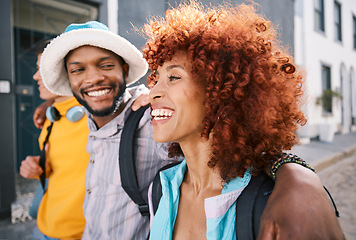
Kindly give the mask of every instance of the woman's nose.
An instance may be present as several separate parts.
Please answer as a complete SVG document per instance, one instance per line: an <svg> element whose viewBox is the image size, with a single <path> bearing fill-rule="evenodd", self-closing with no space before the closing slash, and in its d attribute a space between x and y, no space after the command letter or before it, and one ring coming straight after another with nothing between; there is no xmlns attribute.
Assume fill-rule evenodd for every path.
<svg viewBox="0 0 356 240"><path fill-rule="evenodd" d="M158 79L157 81L153 87L152 87L150 91L149 96L151 102L156 99L158 99L164 97L164 88L162 82L161 83Z"/></svg>

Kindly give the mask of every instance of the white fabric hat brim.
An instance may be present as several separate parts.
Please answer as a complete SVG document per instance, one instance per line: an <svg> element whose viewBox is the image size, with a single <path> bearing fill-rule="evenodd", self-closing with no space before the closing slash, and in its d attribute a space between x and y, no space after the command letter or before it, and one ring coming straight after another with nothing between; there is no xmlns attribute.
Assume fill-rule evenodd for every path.
<svg viewBox="0 0 356 240"><path fill-rule="evenodd" d="M39 68L42 79L46 88L55 94L63 96L72 96L72 93L67 72L65 68L64 61L65 56L72 50L85 45L89 45L98 47L109 50L122 57L129 66L129 72L126 81L127 85L133 84L146 74L148 69L148 65L141 52L127 40L109 31L87 28L89 29L79 29L63 33L51 41L46 47L42 55Z"/></svg>

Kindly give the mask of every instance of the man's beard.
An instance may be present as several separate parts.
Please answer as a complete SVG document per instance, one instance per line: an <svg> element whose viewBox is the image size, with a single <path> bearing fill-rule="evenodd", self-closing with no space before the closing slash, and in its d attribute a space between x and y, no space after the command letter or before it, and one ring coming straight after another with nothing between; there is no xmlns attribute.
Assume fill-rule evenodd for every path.
<svg viewBox="0 0 356 240"><path fill-rule="evenodd" d="M112 105L109 107L99 110L95 110L90 107L88 103L84 99L80 97L72 91L72 92L74 96L80 104L86 108L93 116L99 117L103 117L108 116L116 112L122 102L123 96L124 93L126 88L126 84L125 83L118 86L120 90L119 89L118 93L114 96Z"/></svg>

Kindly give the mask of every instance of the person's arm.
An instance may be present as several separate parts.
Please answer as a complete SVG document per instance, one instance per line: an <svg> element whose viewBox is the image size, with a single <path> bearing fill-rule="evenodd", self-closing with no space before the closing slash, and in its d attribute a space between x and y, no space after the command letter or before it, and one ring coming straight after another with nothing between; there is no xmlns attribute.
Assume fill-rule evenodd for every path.
<svg viewBox="0 0 356 240"><path fill-rule="evenodd" d="M33 116L33 121L36 127L42 129L44 123L46 119L46 112L47 108L53 104L53 100L47 100L41 104L36 108L34 113Z"/></svg>
<svg viewBox="0 0 356 240"><path fill-rule="evenodd" d="M260 227L258 239L268 240L273 239L345 239L344 235L339 224L330 200L317 174L307 168L297 164L291 163L281 165L276 174L276 181L274 189L270 196L263 213L261 217Z"/></svg>

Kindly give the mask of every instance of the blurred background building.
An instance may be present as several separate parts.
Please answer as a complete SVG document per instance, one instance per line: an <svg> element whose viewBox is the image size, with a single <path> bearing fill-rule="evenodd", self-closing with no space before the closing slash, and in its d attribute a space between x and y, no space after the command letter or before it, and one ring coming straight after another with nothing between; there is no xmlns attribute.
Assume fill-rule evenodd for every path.
<svg viewBox="0 0 356 240"><path fill-rule="evenodd" d="M140 49L145 43L145 38L134 29L140 29L151 15L162 15L171 6L175 6L180 0L36 0L2 0L0 4L0 47L1 51L0 60L0 147L2 155L0 159L0 218L9 216L11 212L11 204L15 199L15 179L21 161L28 155L35 155L39 153L37 139L40 131L33 126L32 117L34 110L41 102L36 84L31 77L35 72L36 54L34 50L37 43L43 39L52 38L63 32L66 26L74 22L85 22L91 20L98 20L106 24L114 32L126 38ZM279 28L279 38L295 58L296 64L306 72L305 90L307 94L305 112L308 118L308 124L299 131L298 135L307 141L311 139L332 140L324 138L328 129L331 129L331 137L335 133L346 133L356 129L356 30L356 0L254 0L260 4L259 11ZM205 4L220 4L223 0L201 0ZM245 2L241 0L225 0L233 4ZM141 79L140 83L145 83L145 79Z"/></svg>
<svg viewBox="0 0 356 240"><path fill-rule="evenodd" d="M356 1L352 0L295 0L294 31L295 35L294 39L295 59L296 63L304 69L306 73L306 80L305 87L307 104L304 110L308 118L308 124L298 133L302 137L313 138L318 137L324 141L332 141L333 134L337 133L347 133L351 131L355 131L356 123L356 78L355 74L356 68Z"/></svg>

